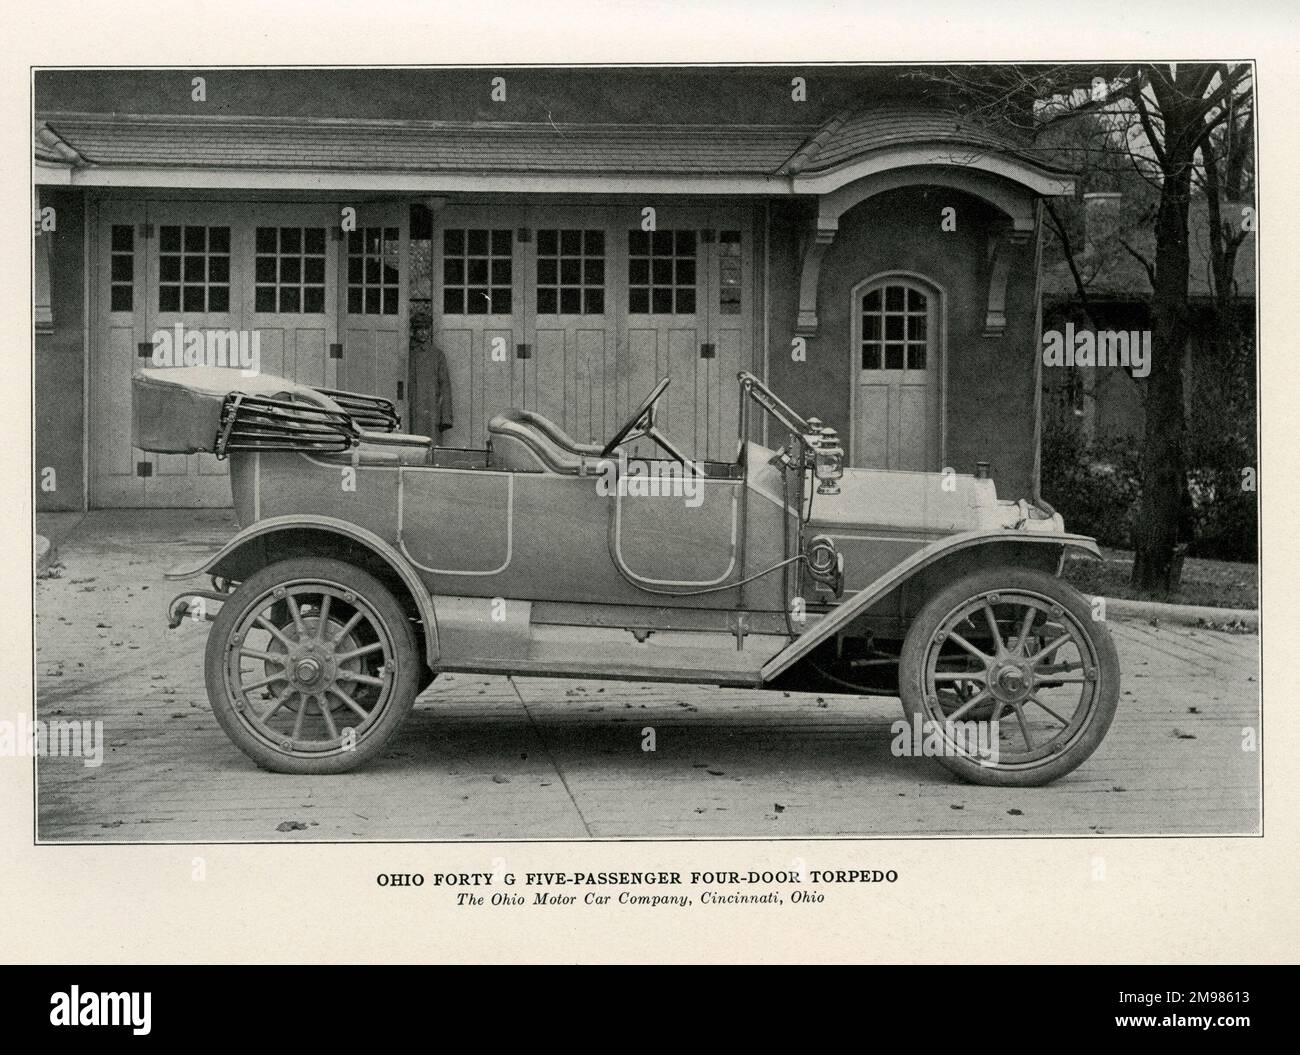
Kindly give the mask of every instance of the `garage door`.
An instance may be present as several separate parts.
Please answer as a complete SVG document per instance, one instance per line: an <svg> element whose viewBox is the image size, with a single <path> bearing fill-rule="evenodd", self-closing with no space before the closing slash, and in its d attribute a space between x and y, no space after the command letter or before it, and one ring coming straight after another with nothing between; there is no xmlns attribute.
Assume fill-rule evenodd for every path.
<svg viewBox="0 0 1300 1055"><path fill-rule="evenodd" d="M242 349L246 358L254 353L262 371L329 388L350 384L391 397L404 370L405 294L394 298L389 310L382 299L387 286L399 287L406 224L386 213L381 219L395 232L395 252L380 271L378 311L368 316L364 289L356 322L346 302L352 288L341 269L351 247L364 262L364 253L346 240L337 206L283 203L117 202L100 202L95 226L95 327L90 386L91 504L96 507L222 507L231 502L225 465L209 454L160 456L131 446L131 377L142 367L153 365L154 335L202 333L208 353Z"/></svg>

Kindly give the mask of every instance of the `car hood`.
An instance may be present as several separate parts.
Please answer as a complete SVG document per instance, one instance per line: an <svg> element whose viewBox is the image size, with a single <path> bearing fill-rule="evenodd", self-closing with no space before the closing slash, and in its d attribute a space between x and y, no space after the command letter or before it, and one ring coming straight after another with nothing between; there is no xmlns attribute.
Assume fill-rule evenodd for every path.
<svg viewBox="0 0 1300 1055"><path fill-rule="evenodd" d="M884 531L916 536L942 536L972 530L1016 529L1053 533L1065 532L1060 516L1027 500L1000 500L993 480L955 473L928 473L845 468L838 495L813 494L809 529L836 534L856 528L876 532Z"/></svg>

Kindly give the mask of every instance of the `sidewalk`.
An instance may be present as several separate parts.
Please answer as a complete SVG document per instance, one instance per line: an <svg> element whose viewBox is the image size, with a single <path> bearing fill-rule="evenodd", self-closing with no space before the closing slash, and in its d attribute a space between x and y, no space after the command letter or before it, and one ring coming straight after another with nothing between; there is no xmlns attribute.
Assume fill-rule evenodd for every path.
<svg viewBox="0 0 1300 1055"><path fill-rule="evenodd" d="M1259 752L1243 751L1243 728L1258 728L1258 637L1112 619L1125 679L1120 711L1104 745L1080 770L1046 789L1006 790L962 785L930 760L891 756L891 724L902 715L897 701L691 687L446 675L435 681L383 758L360 772L332 778L289 777L261 772L229 743L210 714L202 683L203 624L166 630L165 608L177 585L163 582L162 571L210 552L234 531L229 511L92 512L66 531L60 543L61 577L36 582L38 716L104 721L105 764L89 769L76 759L48 759L40 764L38 828L42 840L113 841L680 838L1176 833L1252 833L1259 829ZM657 751L640 750L646 727L656 730Z"/></svg>

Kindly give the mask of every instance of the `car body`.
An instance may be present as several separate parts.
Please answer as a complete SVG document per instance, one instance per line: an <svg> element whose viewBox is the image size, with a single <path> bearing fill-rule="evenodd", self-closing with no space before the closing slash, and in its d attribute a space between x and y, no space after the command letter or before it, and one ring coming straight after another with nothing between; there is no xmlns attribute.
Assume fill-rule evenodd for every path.
<svg viewBox="0 0 1300 1055"><path fill-rule="evenodd" d="M916 728L936 731L939 760L966 779L995 784L1041 784L1077 767L1104 737L1118 698L1118 663L1104 624L1058 574L1068 549L1098 555L1092 539L1066 533L1060 517L1040 500L1001 501L988 474L918 473L846 468L835 431L794 411L751 374L739 374L740 430L733 462L692 462L657 425L656 409L670 381L665 377L606 445L577 443L552 422L517 408L495 416L483 450L444 448L400 432L392 405L376 398L200 368L142 371L136 386L136 443L153 451L212 450L229 460L233 502L241 529L218 553L172 577L209 574L214 590L185 592L172 603L172 625L198 610L214 622L207 649L207 683L215 714L238 745L263 766L292 773L353 769L380 748L431 678L444 671L690 682L732 686L900 695ZM977 747L961 738L973 725L1002 732ZM777 446L759 443L763 415Z"/></svg>

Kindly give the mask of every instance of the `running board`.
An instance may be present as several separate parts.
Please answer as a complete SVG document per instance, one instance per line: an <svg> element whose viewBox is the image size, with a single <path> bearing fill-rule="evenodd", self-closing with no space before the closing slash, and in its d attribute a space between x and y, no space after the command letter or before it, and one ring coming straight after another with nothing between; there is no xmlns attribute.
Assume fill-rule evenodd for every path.
<svg viewBox="0 0 1300 1055"><path fill-rule="evenodd" d="M789 642L784 635L747 633L739 638L726 632L668 631L632 631L618 628L531 624L531 604L526 601L436 597L440 655L435 670L509 674L545 677L574 677L745 686L762 685L761 668Z"/></svg>

